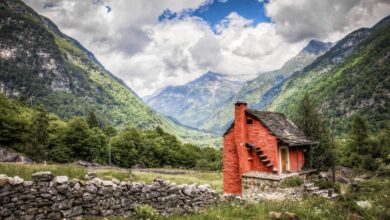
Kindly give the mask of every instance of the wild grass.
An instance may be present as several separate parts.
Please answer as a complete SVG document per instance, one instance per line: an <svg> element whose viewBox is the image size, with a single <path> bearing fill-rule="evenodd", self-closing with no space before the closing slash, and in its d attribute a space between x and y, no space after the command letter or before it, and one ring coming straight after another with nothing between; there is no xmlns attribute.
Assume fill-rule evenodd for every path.
<svg viewBox="0 0 390 220"><path fill-rule="evenodd" d="M40 171L50 171L56 176L64 175L69 177L71 179L78 179L83 180L88 171L88 169L82 167L66 164L63 165L59 164L14 164L0 163L0 174L5 174L12 177L14 176L18 176L26 180L30 180L33 173ZM134 179L130 171L123 170L109 169L97 169L99 170L94 170L99 178L106 180L111 180L113 177L122 181L125 180L129 180Z"/></svg>
<svg viewBox="0 0 390 220"><path fill-rule="evenodd" d="M143 181L147 183L151 183L156 177L162 177L163 179L171 181L180 184L189 184L196 183L199 185L205 184L209 184L211 188L217 191L221 192L223 187L222 178L222 173L216 172L209 172L193 171L186 174L171 174L149 173L136 171L132 171L135 181Z"/></svg>
<svg viewBox="0 0 390 220"><path fill-rule="evenodd" d="M151 183L155 178L159 177L180 184L188 184L197 183L198 185L205 184L209 184L211 188L218 191L222 191L222 173L214 172L207 172L172 169L169 171L183 171L187 174L167 174L133 171L122 169L115 169L105 168L103 169L90 169L95 172L96 172L97 176L105 180L117 179L121 181L142 181L146 183ZM30 180L33 173L40 171L51 171L55 176L65 175L72 179L73 178L83 180L89 169L73 165L65 164L57 164L22 164L0 163L0 174L5 174L9 176L18 176L26 180ZM156 168L151 170L156 171ZM166 168L161 170L167 170Z"/></svg>
<svg viewBox="0 0 390 220"><path fill-rule="evenodd" d="M14 176L18 176L26 180L30 180L33 173L40 171L51 171L55 176L65 175L70 178L83 179L87 171L86 169L74 166L66 165L60 165L28 164L14 164L0 163L0 173L5 174L12 177Z"/></svg>

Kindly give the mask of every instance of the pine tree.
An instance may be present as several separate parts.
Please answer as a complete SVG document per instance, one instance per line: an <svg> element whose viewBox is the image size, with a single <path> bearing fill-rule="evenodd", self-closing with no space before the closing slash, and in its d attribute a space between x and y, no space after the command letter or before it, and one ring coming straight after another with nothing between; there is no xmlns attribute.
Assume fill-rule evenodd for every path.
<svg viewBox="0 0 390 220"><path fill-rule="evenodd" d="M89 128L90 128L93 129L91 128L99 127L99 123L96 115L94 112L90 112L87 119L87 124L88 122Z"/></svg>
<svg viewBox="0 0 390 220"><path fill-rule="evenodd" d="M348 140L345 151L345 158L344 165L351 167L357 167L370 170L375 170L379 167L375 159L382 157L385 152L385 149L381 143L380 136L376 137L377 136L371 134L368 123L364 118L358 114L353 117L350 131L348 135Z"/></svg>
<svg viewBox="0 0 390 220"><path fill-rule="evenodd" d="M359 154L366 154L368 153L367 144L367 139L369 136L369 130L367 121L358 114L353 117L350 135L351 146L351 150L356 152Z"/></svg>
<svg viewBox="0 0 390 220"><path fill-rule="evenodd" d="M311 168L315 168L321 170L329 168L334 166L335 161L334 154L334 148L335 144L333 138L325 120L321 114L317 110L315 104L311 100L309 95L306 93L298 105L297 114L295 121L298 127L304 132L306 136L318 143L307 149L305 157L306 159L305 166Z"/></svg>

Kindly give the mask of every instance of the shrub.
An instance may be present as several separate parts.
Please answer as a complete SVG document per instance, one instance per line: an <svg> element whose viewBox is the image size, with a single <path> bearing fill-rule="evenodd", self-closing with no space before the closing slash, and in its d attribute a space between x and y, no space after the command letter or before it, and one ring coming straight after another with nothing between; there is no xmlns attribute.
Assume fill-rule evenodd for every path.
<svg viewBox="0 0 390 220"><path fill-rule="evenodd" d="M281 188L285 188L296 187L302 185L304 181L303 180L301 177L297 176L291 176L293 177L289 177L284 180L283 181L281 184Z"/></svg>
<svg viewBox="0 0 390 220"><path fill-rule="evenodd" d="M158 218L158 214L156 210L152 207L149 205L140 205L135 208L135 217L136 219L145 220L153 220Z"/></svg>
<svg viewBox="0 0 390 220"><path fill-rule="evenodd" d="M322 178L317 178L319 179L312 180L314 184L320 188L321 189L326 189L333 188L336 192L340 192L340 184L336 183L331 182L333 181L328 181Z"/></svg>

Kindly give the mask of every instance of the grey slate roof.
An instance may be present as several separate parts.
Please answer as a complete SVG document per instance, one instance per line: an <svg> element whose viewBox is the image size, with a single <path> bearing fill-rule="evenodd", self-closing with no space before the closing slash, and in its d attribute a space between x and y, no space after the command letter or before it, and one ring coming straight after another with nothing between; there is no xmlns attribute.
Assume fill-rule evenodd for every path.
<svg viewBox="0 0 390 220"><path fill-rule="evenodd" d="M261 122L264 126L268 128L270 132L283 142L290 145L310 145L315 143L307 138L301 130L291 121L287 118L284 114L276 112L261 111L250 109L246 109L246 113L253 116Z"/></svg>

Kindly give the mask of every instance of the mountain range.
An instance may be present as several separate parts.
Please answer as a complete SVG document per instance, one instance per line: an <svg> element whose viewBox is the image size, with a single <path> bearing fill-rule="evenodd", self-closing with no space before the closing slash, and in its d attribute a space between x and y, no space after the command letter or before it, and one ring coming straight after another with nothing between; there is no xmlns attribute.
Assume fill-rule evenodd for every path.
<svg viewBox="0 0 390 220"><path fill-rule="evenodd" d="M176 86L169 86L164 89L155 95L146 100L147 104L157 111L163 114L174 118L182 123L192 127L200 127L214 112L220 105L226 102L226 99L237 93L242 86L241 82L229 80L225 75L208 71L207 73L196 79L184 85Z"/></svg>
<svg viewBox="0 0 390 220"><path fill-rule="evenodd" d="M295 72L300 70L315 60L319 56L326 52L332 45L331 43L326 43L316 40L311 40L306 47L301 50L298 54L286 62L280 69L273 71L260 74L259 76L252 80L245 82L241 89L235 95L230 97L225 103L218 108L215 112L201 127L203 129L212 131L216 133L222 133L230 125L233 118L233 110L234 102L239 100L247 102L251 108L262 109L272 100L277 93L278 89L283 82Z"/></svg>
<svg viewBox="0 0 390 220"><path fill-rule="evenodd" d="M197 79L181 86L170 86L145 99L147 104L157 111L165 115L172 117L184 124L219 134L223 132L230 124L233 117L233 105L236 100L245 100L252 108L262 108L274 97L276 89L286 79L295 72L300 70L328 50L333 45L330 43L326 43L316 40L311 40L305 48L283 65L283 67L277 70L261 74L254 79L243 83L228 80L227 76L218 73L208 72Z"/></svg>
<svg viewBox="0 0 390 220"><path fill-rule="evenodd" d="M183 123L204 130L218 134L222 134L230 124L233 119L233 104L237 101L246 101L251 108L282 112L291 118L295 117L297 105L305 93L309 94L318 108L330 121L332 127L337 134L341 134L347 130L349 117L355 114L360 114L369 120L374 129L381 128L390 117L389 108L390 87L389 50L390 17L386 17L370 28L361 28L349 34L334 44L313 40L294 57L289 60L278 70L259 74L256 78L243 83L235 94L234 89L227 91L217 102L211 95L198 98L198 93L212 94L211 87L201 85L206 82L199 79L195 87L193 82L177 87L168 87L148 100L148 104L161 113L171 116ZM222 82L219 86L225 87ZM190 91L182 88L191 88ZM229 97L230 92L234 94Z"/></svg>
<svg viewBox="0 0 390 220"><path fill-rule="evenodd" d="M355 114L359 114L366 118L375 129L383 127L386 120L390 119L390 15L380 21L371 28L363 28L356 30L337 42L330 50L318 58L300 71L295 73L280 86L277 96L264 108L268 110L283 112L294 119L298 101L302 98L305 93L311 95L312 99L319 109L330 121L337 134L342 133L347 130L349 118Z"/></svg>
<svg viewBox="0 0 390 220"><path fill-rule="evenodd" d="M95 112L103 124L113 124L121 127L126 126L149 129L159 126L168 132L174 134L186 142L208 145L214 143L215 138L210 134L179 125L174 121L156 112L149 107L122 81L106 70L90 51L85 48L76 40L62 33L55 24L48 19L38 14L20 0L2 0L0 4L0 62L0 92L11 98L22 100L32 105L42 105L50 111L65 119L79 115L86 115L90 112Z"/></svg>

